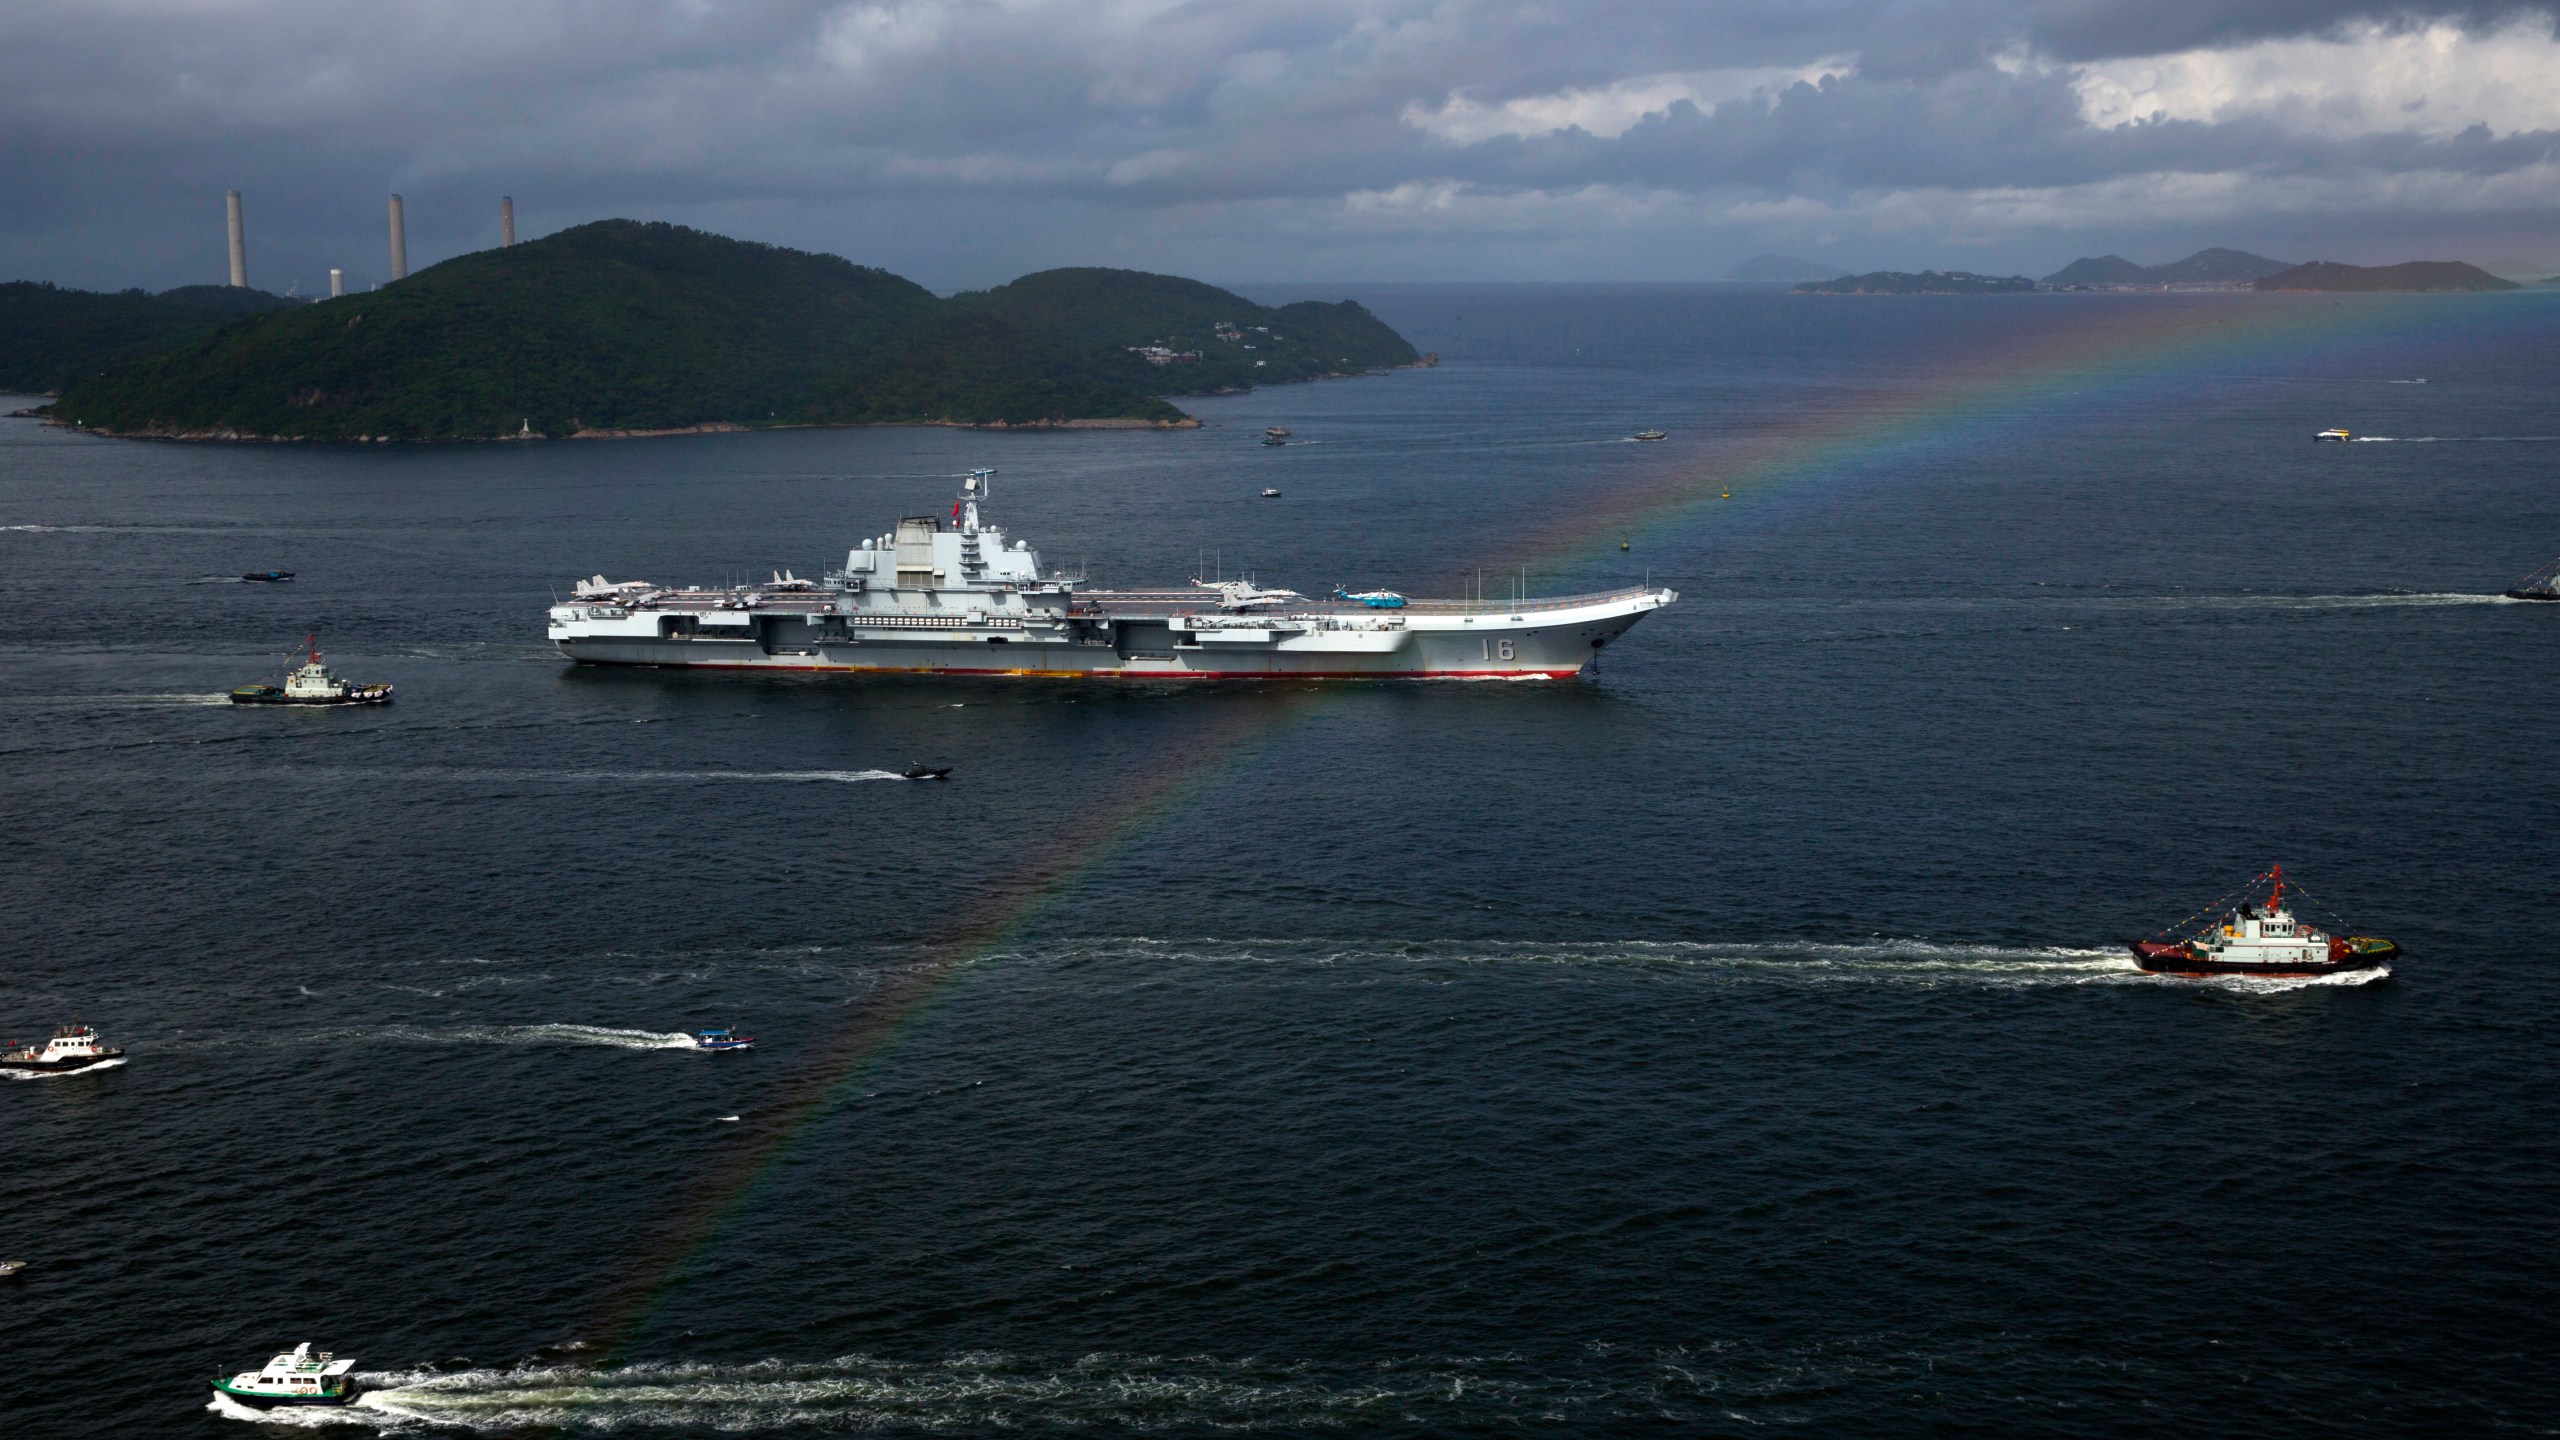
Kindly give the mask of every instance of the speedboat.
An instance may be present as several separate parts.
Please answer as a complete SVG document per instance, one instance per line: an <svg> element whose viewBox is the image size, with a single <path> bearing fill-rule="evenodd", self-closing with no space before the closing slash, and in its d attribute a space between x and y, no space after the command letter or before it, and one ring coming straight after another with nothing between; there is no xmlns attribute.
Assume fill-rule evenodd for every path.
<svg viewBox="0 0 2560 1440"><path fill-rule="evenodd" d="M702 1050L721 1051L751 1049L754 1045L754 1038L736 1035L732 1030L724 1028L697 1031L694 1035L695 1048Z"/></svg>
<svg viewBox="0 0 2560 1440"><path fill-rule="evenodd" d="M2308 977L2383 967L2402 953L2397 943L2371 936L2333 936L2298 920L2283 904L2284 883L2280 865L2251 880L2241 893L2251 897L2261 883L2272 887L2265 902L2244 901L2241 907L2183 940L2134 942L2130 948L2139 968L2153 973L2194 978L2227 975L2279 978Z"/></svg>
<svg viewBox="0 0 2560 1440"><path fill-rule="evenodd" d="M26 1268L26 1262L19 1260L0 1261L0 1279L12 1277L18 1274Z"/></svg>
<svg viewBox="0 0 2560 1440"><path fill-rule="evenodd" d="M1649 428L1635 433L1631 438L1638 441L1658 441L1667 438L1667 432L1657 428Z"/></svg>
<svg viewBox="0 0 2560 1440"><path fill-rule="evenodd" d="M1260 491L1260 498L1281 498L1283 492L1276 488L1265 488Z"/></svg>
<svg viewBox="0 0 2560 1440"><path fill-rule="evenodd" d="M315 1355L307 1342L272 1358L263 1369L242 1372L212 1381L216 1394L258 1409L347 1405L360 1391L350 1374L357 1361L338 1358L326 1350Z"/></svg>
<svg viewBox="0 0 2560 1440"><path fill-rule="evenodd" d="M1266 437L1285 439L1291 436L1292 432L1287 428L1279 426L1266 427L1265 433Z"/></svg>
<svg viewBox="0 0 2560 1440"><path fill-rule="evenodd" d="M2330 428L2319 432L2314 436L2316 442L2343 442L2352 440L2350 432L2341 428Z"/></svg>
<svg viewBox="0 0 2560 1440"><path fill-rule="evenodd" d="M1267 447L1278 447L1285 446L1288 442L1283 436L1266 434L1260 443Z"/></svg>
<svg viewBox="0 0 2560 1440"><path fill-rule="evenodd" d="M0 1073L14 1079L64 1075L123 1064L126 1055L121 1049L99 1045L96 1029L76 1023L59 1027L46 1044L19 1046L12 1041L0 1055Z"/></svg>
<svg viewBox="0 0 2560 1440"><path fill-rule="evenodd" d="M2560 601L2560 560L2520 580L2502 593L2507 599L2549 602Z"/></svg>
<svg viewBox="0 0 2560 1440"><path fill-rule="evenodd" d="M271 570L262 572L249 572L242 575L242 580L248 582L271 583L294 580L295 571Z"/></svg>
<svg viewBox="0 0 2560 1440"><path fill-rule="evenodd" d="M902 778L910 780L943 780L948 778L952 767L930 767L916 762L901 772Z"/></svg>
<svg viewBox="0 0 2560 1440"><path fill-rule="evenodd" d="M229 695L233 704L323 706L381 704L390 701L394 687L388 683L355 683L339 678L323 664L315 634L306 638L308 661L289 672L282 686L260 683L235 688Z"/></svg>

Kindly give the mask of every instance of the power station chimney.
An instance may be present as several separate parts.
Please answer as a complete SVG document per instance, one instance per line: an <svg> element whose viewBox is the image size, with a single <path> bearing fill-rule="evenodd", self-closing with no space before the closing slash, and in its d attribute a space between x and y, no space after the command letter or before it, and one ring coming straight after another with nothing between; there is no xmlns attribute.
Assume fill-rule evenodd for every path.
<svg viewBox="0 0 2560 1440"><path fill-rule="evenodd" d="M333 267L329 270L330 292L332 298L343 297L345 292L344 283L344 272L342 268Z"/></svg>
<svg viewBox="0 0 2560 1440"><path fill-rule="evenodd" d="M247 282L244 223L241 192L236 189L227 191L229 255L229 285L236 288L247 288Z"/></svg>
<svg viewBox="0 0 2560 1440"><path fill-rule="evenodd" d="M502 197L502 246L510 247L516 242L514 209L511 197Z"/></svg>
<svg viewBox="0 0 2560 1440"><path fill-rule="evenodd" d="M395 281L405 278L408 274L403 199L398 193L389 196L389 232L391 255L391 279Z"/></svg>

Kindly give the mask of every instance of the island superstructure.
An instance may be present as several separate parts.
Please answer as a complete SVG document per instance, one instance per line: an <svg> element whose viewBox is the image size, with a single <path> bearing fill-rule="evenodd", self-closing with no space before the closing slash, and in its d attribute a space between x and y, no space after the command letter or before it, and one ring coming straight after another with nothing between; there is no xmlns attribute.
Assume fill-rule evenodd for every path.
<svg viewBox="0 0 2560 1440"><path fill-rule="evenodd" d="M567 657L582 663L761 670L1121 678L1569 678L1584 672L1602 649L1648 613L1676 601L1677 592L1652 585L1543 599L1410 600L1390 610L1356 600L1313 600L1293 590L1263 590L1246 581L1200 581L1165 589L1104 590L1044 569L1037 552L981 517L994 471L966 475L950 516L911 516L848 551L842 568L813 581L780 571L766 584L719 588L673 587L594 576L549 610L549 637Z"/></svg>

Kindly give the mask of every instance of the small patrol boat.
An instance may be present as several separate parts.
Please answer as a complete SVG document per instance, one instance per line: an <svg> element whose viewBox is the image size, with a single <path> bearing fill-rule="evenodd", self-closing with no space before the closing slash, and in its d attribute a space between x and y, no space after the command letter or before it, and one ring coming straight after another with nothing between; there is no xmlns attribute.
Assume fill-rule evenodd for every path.
<svg viewBox="0 0 2560 1440"><path fill-rule="evenodd" d="M269 571L244 573L241 577L243 581L261 583L275 583L289 581L295 579L295 571L271 570Z"/></svg>
<svg viewBox="0 0 2560 1440"><path fill-rule="evenodd" d="M2235 975L2274 978L2309 977L2382 967L2402 953L2390 940L2367 936L2333 936L2298 920L2282 903L2285 884L2279 864L2243 886L2241 907L2183 940L2135 942L2129 947L2139 967L2151 973L2186 977ZM2271 888L2263 903L2251 898L2262 883Z"/></svg>
<svg viewBox="0 0 2560 1440"><path fill-rule="evenodd" d="M2560 601L2560 560L2555 560L2552 564L2524 578L2503 592L2506 598L2530 601Z"/></svg>
<svg viewBox="0 0 2560 1440"><path fill-rule="evenodd" d="M11 1041L0 1055L0 1073L12 1078L34 1078L63 1075L121 1065L126 1057L121 1049L100 1045L95 1028L76 1023L59 1027L45 1044L20 1046Z"/></svg>
<svg viewBox="0 0 2560 1440"><path fill-rule="evenodd" d="M2320 431L2314 436L2316 442L2344 442L2352 439L2350 432L2341 428L2333 428Z"/></svg>
<svg viewBox="0 0 2560 1440"><path fill-rule="evenodd" d="M308 661L289 672L283 685L255 684L239 687L229 693L234 704L323 706L381 704L390 701L394 687L388 683L355 683L339 678L323 664L315 634L306 638Z"/></svg>
<svg viewBox="0 0 2560 1440"><path fill-rule="evenodd" d="M350 1375L357 1361L324 1351L315 1354L307 1342L272 1358L262 1369L239 1372L226 1378L218 1377L212 1383L217 1394L257 1409L348 1405L361 1391Z"/></svg>
<svg viewBox="0 0 2560 1440"><path fill-rule="evenodd" d="M730 1028L697 1030L694 1035L695 1047L702 1050L721 1051L752 1049L755 1043L752 1037L737 1036Z"/></svg>
<svg viewBox="0 0 2560 1440"><path fill-rule="evenodd" d="M1658 441L1667 438L1667 432L1657 428L1649 428L1635 433L1630 438L1637 441Z"/></svg>

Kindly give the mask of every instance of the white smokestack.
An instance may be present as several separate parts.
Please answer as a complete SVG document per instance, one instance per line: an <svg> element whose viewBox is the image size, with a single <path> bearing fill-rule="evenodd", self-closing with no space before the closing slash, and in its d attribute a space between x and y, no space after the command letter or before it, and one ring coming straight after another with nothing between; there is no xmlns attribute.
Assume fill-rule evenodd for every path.
<svg viewBox="0 0 2560 1440"><path fill-rule="evenodd" d="M338 298L344 296L344 273L342 268L333 267L329 270L330 292L332 298Z"/></svg>
<svg viewBox="0 0 2560 1440"><path fill-rule="evenodd" d="M241 191L233 189L227 192L229 255L229 285L236 288L246 288L248 284L245 253L245 234Z"/></svg>
<svg viewBox="0 0 2560 1440"><path fill-rule="evenodd" d="M405 238L405 226L403 200L399 194L392 194L389 199L389 231L391 255L391 279L395 281L405 278L408 272Z"/></svg>
<svg viewBox="0 0 2560 1440"><path fill-rule="evenodd" d="M516 243L514 211L512 197L502 197L502 246L509 247Z"/></svg>

